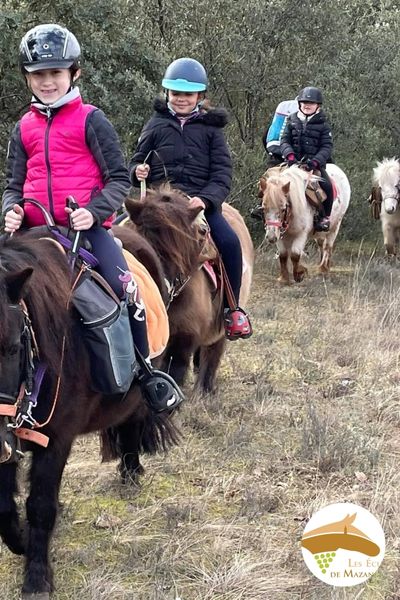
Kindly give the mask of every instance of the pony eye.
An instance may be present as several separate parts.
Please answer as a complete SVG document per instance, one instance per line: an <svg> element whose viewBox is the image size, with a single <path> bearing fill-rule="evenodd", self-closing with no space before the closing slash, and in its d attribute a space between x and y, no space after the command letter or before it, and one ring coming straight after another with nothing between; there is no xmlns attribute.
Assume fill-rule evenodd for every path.
<svg viewBox="0 0 400 600"><path fill-rule="evenodd" d="M19 350L20 346L17 342L16 344L11 345L7 350L6 354L10 356L13 356L17 354Z"/></svg>

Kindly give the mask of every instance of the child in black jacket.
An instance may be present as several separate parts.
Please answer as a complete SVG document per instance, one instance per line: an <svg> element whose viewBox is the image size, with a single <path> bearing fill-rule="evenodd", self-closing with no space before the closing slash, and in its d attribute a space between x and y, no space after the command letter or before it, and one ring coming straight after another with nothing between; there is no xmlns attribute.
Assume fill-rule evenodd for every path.
<svg viewBox="0 0 400 600"><path fill-rule="evenodd" d="M280 149L283 157L290 166L302 160L307 170L320 170L322 179L320 183L327 196L323 206L323 211L315 225L315 231L328 231L330 226L330 218L333 202L333 192L332 185L326 171L326 163L331 161L332 148L333 146L331 129L321 108L323 100L321 90L314 87L306 87L298 95L299 111L290 115L287 120L285 130L282 136Z"/></svg>
<svg viewBox="0 0 400 600"><path fill-rule="evenodd" d="M252 330L248 316L238 305L242 274L242 253L238 237L222 215L221 206L231 190L232 162L222 129L227 124L227 112L222 108L206 109L203 100L207 85L207 75L203 66L196 60L189 58L180 58L170 64L161 83L166 92L166 97L155 99L155 112L142 131L136 150L129 166L132 185L140 186L140 181L146 180L152 184L159 184L167 180L175 187L185 192L190 198L190 207L201 206L204 210L215 243L222 257L237 304L234 311L226 307L224 317L226 337L231 340L250 337Z"/></svg>

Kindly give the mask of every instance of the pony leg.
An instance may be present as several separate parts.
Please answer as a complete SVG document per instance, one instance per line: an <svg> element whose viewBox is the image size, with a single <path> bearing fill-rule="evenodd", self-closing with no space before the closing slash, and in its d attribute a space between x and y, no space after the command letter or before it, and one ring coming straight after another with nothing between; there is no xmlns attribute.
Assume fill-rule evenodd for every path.
<svg viewBox="0 0 400 600"><path fill-rule="evenodd" d="M306 267L300 263L300 254L291 253L291 257L293 268L293 275L295 282L301 282L304 278L308 271Z"/></svg>
<svg viewBox="0 0 400 600"><path fill-rule="evenodd" d="M386 256L391 257L396 256L396 245L395 230L391 225L385 224L383 227L383 233L385 250Z"/></svg>
<svg viewBox="0 0 400 600"><path fill-rule="evenodd" d="M139 458L139 453L141 442L145 428L145 424L143 420L130 420L120 425L108 428L100 433L102 462L116 459L120 460L118 467L121 478L123 484L132 483L138 486L139 482L139 476L144 473L144 469L141 464Z"/></svg>
<svg viewBox="0 0 400 600"><path fill-rule="evenodd" d="M327 273L330 271L332 254L339 227L337 227L336 230L329 232L323 240L322 243L322 247L320 244L321 239L318 239L318 244L320 245L321 253L321 258L319 266L320 273Z"/></svg>
<svg viewBox="0 0 400 600"><path fill-rule="evenodd" d="M288 253L284 253L279 255L280 265L280 276L278 277L278 281L288 284L290 282L290 278L287 264L288 258Z"/></svg>
<svg viewBox="0 0 400 600"><path fill-rule="evenodd" d="M320 256L319 271L322 273L328 273L330 268L330 262L332 251L332 246L331 239L330 241L327 236L323 239L319 238L318 243L320 250Z"/></svg>
<svg viewBox="0 0 400 600"><path fill-rule="evenodd" d="M193 355L193 370L195 374L198 374L200 366L200 348L197 348Z"/></svg>
<svg viewBox="0 0 400 600"><path fill-rule="evenodd" d="M117 427L118 440L120 459L119 470L123 484L131 483L138 485L140 476L144 474L144 469L140 462L139 455L139 445L143 434L144 426L143 422L135 421L137 422L127 422Z"/></svg>
<svg viewBox="0 0 400 600"><path fill-rule="evenodd" d="M204 393L210 393L214 391L216 375L225 348L226 342L225 337L221 337L217 342L208 346L201 347L200 352L199 371L196 383L196 388Z"/></svg>
<svg viewBox="0 0 400 600"><path fill-rule="evenodd" d="M40 598L45 599L53 588L52 573L48 556L50 539L52 534L57 514L58 504L58 495L63 471L70 451L72 440L60 446L53 443L47 448L37 448L33 450L30 478L30 493L26 503L28 527L28 538L26 554L25 576L22 591L26 599L31 594L41 594Z"/></svg>
<svg viewBox="0 0 400 600"><path fill-rule="evenodd" d="M320 264L322 263L324 255L324 241L322 238L318 237L316 241L317 241L319 251L320 259Z"/></svg>
<svg viewBox="0 0 400 600"><path fill-rule="evenodd" d="M16 492L16 483L17 463L13 463L0 465L0 537L9 549L15 554L19 555L24 554L25 550L19 520L17 509L14 497Z"/></svg>
<svg viewBox="0 0 400 600"><path fill-rule="evenodd" d="M191 335L177 334L171 338L166 350L163 360L164 369L171 375L178 385L183 385L185 380L186 375L189 368L191 358L195 350L195 347L193 339Z"/></svg>

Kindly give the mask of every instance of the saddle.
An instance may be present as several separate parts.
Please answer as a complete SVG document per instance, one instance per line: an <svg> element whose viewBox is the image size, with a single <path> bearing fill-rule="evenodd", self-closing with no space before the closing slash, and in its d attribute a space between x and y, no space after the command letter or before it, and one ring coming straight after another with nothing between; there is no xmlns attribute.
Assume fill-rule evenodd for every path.
<svg viewBox="0 0 400 600"><path fill-rule="evenodd" d="M160 292L156 284L147 269L141 262L137 260L133 254L124 249L122 249L129 269L138 285L140 291L140 295L146 308L148 343L149 343L150 357L154 358L162 354L166 347L169 339L169 324L167 312Z"/></svg>

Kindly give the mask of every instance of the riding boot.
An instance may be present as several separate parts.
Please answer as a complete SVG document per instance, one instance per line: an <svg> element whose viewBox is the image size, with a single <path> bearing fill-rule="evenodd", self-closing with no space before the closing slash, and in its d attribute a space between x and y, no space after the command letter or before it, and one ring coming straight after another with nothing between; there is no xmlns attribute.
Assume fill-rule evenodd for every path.
<svg viewBox="0 0 400 600"><path fill-rule="evenodd" d="M322 232L329 231L330 227L330 217L334 200L333 195L333 188L325 169L321 169L321 173L322 179L320 183L321 187L326 194L326 198L322 206L317 219L314 226L315 231Z"/></svg>
<svg viewBox="0 0 400 600"><path fill-rule="evenodd" d="M160 370L154 369L151 364L149 353L145 309L140 299L135 303L128 304L128 312L132 335L140 368L138 380L142 393L151 408L154 412L173 411L184 399L184 395L172 377Z"/></svg>
<svg viewBox="0 0 400 600"><path fill-rule="evenodd" d="M251 323L248 315L243 309L238 306L234 309L226 308L224 310L224 321L225 335L227 339L233 341L239 339L245 339L250 338L253 332Z"/></svg>
<svg viewBox="0 0 400 600"><path fill-rule="evenodd" d="M318 232L325 232L329 231L330 227L330 217L328 216L324 216L318 215L318 217L314 224L314 230Z"/></svg>

